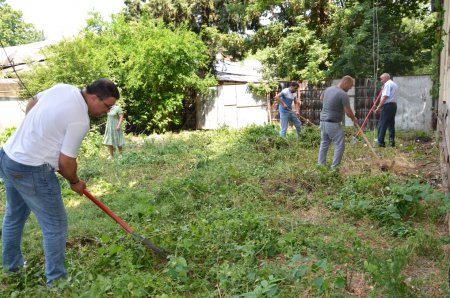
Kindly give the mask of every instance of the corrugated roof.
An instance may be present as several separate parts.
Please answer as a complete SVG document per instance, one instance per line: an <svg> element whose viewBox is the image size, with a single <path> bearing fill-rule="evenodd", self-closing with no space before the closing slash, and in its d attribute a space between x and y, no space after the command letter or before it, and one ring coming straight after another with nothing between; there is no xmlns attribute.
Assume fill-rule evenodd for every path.
<svg viewBox="0 0 450 298"><path fill-rule="evenodd" d="M249 59L239 62L234 62L223 59L218 59L214 65L216 76L218 81L227 82L240 82L244 83L251 82L253 83L261 81L262 77L260 72L262 67L260 62L257 60ZM8 58L14 63L17 72L29 69L26 63L43 61L46 57L39 51L44 47L53 43L46 41L39 42L16 46L8 47L1 51L0 52L0 67L3 73L8 73L13 71Z"/></svg>
<svg viewBox="0 0 450 298"><path fill-rule="evenodd" d="M254 83L262 81L262 77L260 72L262 67L261 63L257 60L248 59L241 62L233 62L222 59L220 60L216 60L214 66L216 73L216 77L218 81L244 82L242 83L250 82Z"/></svg>
<svg viewBox="0 0 450 298"><path fill-rule="evenodd" d="M39 52L44 47L49 45L53 43L46 41L38 42L16 46L6 47L0 51L0 69L10 68L11 66L9 59L15 66L24 64L28 62L34 62L43 61L45 58L45 56Z"/></svg>

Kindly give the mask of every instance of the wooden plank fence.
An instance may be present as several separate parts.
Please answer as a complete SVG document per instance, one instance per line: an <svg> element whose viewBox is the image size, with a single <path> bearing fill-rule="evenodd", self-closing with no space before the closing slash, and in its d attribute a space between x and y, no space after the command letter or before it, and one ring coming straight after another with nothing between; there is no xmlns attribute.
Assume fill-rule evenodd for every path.
<svg viewBox="0 0 450 298"><path fill-rule="evenodd" d="M320 125L320 112L322 108L322 104L320 100L321 93L328 87L332 85L332 80L327 80L316 84L310 84L306 81L300 82L299 95L302 102L300 113L303 123L306 119L315 124ZM354 108L355 116L359 119L359 123L361 126L365 118L372 107L374 101L380 89L380 86L375 87L372 80L367 79L355 79L355 85ZM274 104L274 99L275 95L285 88L289 87L290 82L283 81L279 83L278 91L270 93L269 98L270 102L269 109L269 119L272 121L279 122L278 105ZM379 116L372 113L366 124L365 129L368 130L376 129L378 124Z"/></svg>

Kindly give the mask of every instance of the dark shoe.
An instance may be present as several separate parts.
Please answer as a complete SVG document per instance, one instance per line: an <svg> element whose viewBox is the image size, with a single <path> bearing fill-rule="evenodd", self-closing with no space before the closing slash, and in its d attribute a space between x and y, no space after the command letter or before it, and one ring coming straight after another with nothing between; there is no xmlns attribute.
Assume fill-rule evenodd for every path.
<svg viewBox="0 0 450 298"><path fill-rule="evenodd" d="M382 144L378 142L377 141L377 146L380 147L385 147L385 144L384 143Z"/></svg>
<svg viewBox="0 0 450 298"><path fill-rule="evenodd" d="M395 147L395 143L391 142L389 145L392 147Z"/></svg>

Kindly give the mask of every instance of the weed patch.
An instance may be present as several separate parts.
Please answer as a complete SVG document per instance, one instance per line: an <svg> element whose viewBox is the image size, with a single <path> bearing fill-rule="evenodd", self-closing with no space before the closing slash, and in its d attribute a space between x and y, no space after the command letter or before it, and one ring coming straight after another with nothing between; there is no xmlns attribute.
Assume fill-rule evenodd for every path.
<svg viewBox="0 0 450 298"><path fill-rule="evenodd" d="M400 131L398 148L386 148L382 152L384 160L396 160L395 166L384 173L362 143L347 146L341 169L332 171L325 167L316 166L320 135L318 127L303 127L300 139L290 132L286 138L280 138L278 126L251 126L243 130L225 129L134 138L125 149L122 159L106 160L107 151L101 144L101 136L92 130L84 142L79 162L80 177L86 180L88 189L135 230L169 253L168 260L161 260L126 233L90 201L73 193L64 178L60 180L69 220L67 255L68 280L59 282L51 292L45 288L41 235L35 217L26 223L23 247L28 267L11 276L1 272L0 296L55 297L381 297L443 297L448 290L446 276L449 241L438 228L450 206L449 197L437 190L438 181L429 183L434 176L420 173L418 166L435 162L438 158L432 141L419 141ZM3 184L0 183L0 197L4 201ZM355 132L347 130L347 142Z"/></svg>

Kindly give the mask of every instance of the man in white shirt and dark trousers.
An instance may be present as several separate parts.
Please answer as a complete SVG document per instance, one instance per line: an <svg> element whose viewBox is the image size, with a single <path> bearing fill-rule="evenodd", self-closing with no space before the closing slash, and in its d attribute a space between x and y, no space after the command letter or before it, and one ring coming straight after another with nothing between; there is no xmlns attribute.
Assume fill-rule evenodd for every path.
<svg viewBox="0 0 450 298"><path fill-rule="evenodd" d="M389 145L395 148L395 119L397 108L396 100L396 96L397 84L390 79L390 75L388 73L384 73L379 77L383 83L383 87L382 92L380 103L375 111L377 113L381 111L380 118L378 126L378 143L377 141L379 147L385 147L385 138L386 130L390 131L389 132Z"/></svg>
<svg viewBox="0 0 450 298"><path fill-rule="evenodd" d="M90 122L89 116L97 117L108 112L120 96L117 86L108 79L98 79L82 90L68 84L58 84L39 93L30 100L26 108L27 115L21 125L0 150L0 176L4 182L6 193L6 206L2 228L2 264L4 271L15 272L25 265L24 258L21 251L21 242L24 225L31 211L35 214L43 234L47 286L51 287L54 280L63 278L68 274L64 264L67 233L67 218L60 187L55 171L59 172L70 184L72 190L82 195L87 184L77 176L77 163L76 158L82 141L89 129Z"/></svg>

